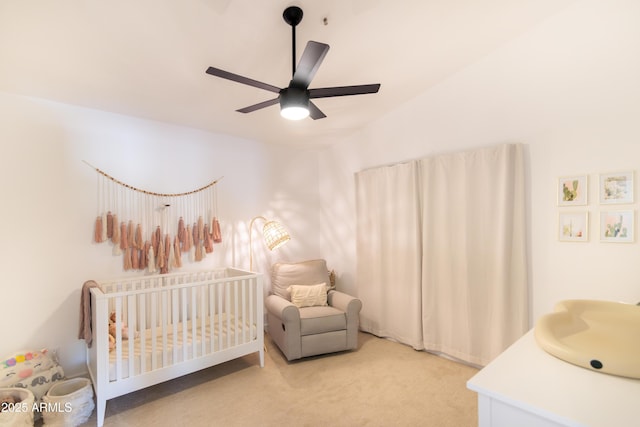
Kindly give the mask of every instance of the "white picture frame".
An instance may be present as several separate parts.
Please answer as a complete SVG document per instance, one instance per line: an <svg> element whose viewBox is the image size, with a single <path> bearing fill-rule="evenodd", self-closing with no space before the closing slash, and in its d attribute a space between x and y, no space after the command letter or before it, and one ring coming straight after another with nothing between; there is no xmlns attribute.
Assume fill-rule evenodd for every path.
<svg viewBox="0 0 640 427"><path fill-rule="evenodd" d="M573 176L566 176L558 178L557 187L557 202L558 206L578 206L587 205L588 191L588 175L575 175Z"/></svg>
<svg viewBox="0 0 640 427"><path fill-rule="evenodd" d="M587 242L589 238L588 234L589 226L588 218L589 218L588 212L559 212L558 219L558 240L562 242Z"/></svg>
<svg viewBox="0 0 640 427"><path fill-rule="evenodd" d="M599 203L604 205L613 204L630 204L634 202L634 171L626 171L624 172L620 172L600 174L599 183Z"/></svg>
<svg viewBox="0 0 640 427"><path fill-rule="evenodd" d="M600 239L602 242L625 243L633 243L635 239L635 214L634 210L613 210L609 211L600 211Z"/></svg>

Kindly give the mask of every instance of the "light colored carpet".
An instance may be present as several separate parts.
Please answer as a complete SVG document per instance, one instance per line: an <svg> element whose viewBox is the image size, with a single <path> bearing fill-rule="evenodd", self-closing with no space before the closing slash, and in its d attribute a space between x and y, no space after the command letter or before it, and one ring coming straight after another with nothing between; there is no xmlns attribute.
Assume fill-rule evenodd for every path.
<svg viewBox="0 0 640 427"><path fill-rule="evenodd" d="M478 371L474 368L364 333L359 333L359 350L309 358L289 363L266 335L265 369L260 368L257 354L248 356L108 401L104 426L308 426L411 426L456 427L477 426L477 411L476 394L466 389L466 381ZM95 426L95 412L85 426Z"/></svg>

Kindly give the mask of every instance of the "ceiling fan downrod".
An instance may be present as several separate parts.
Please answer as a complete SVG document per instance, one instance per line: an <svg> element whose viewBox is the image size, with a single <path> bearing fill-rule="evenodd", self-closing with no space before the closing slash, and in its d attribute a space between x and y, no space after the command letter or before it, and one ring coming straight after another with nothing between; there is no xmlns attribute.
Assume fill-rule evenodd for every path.
<svg viewBox="0 0 640 427"><path fill-rule="evenodd" d="M303 15L303 10L296 6L290 6L284 10L283 14L283 18L287 24L289 24L292 28L292 78L295 73L296 69L296 26L301 22Z"/></svg>

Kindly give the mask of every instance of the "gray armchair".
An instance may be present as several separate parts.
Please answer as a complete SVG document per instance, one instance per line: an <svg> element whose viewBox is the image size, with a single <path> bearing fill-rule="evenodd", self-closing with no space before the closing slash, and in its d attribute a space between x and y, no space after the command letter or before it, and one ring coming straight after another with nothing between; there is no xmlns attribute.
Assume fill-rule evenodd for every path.
<svg viewBox="0 0 640 427"><path fill-rule="evenodd" d="M325 260L312 260L296 263L278 263L273 266L271 279L272 291L265 301L267 313L268 333L289 361L310 356L353 349L357 348L359 321L359 315L362 305L360 300L334 289L331 283Z"/></svg>

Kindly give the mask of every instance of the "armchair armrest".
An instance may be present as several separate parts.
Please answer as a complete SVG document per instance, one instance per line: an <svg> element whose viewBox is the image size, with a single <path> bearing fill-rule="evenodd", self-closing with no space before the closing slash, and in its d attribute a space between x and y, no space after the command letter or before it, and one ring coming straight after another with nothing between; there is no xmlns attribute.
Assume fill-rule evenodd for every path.
<svg viewBox="0 0 640 427"><path fill-rule="evenodd" d="M359 299L338 291L333 290L328 293L328 304L333 307L341 310L346 313L347 325L347 349L357 349L359 323L359 314L362 308L362 303Z"/></svg>
<svg viewBox="0 0 640 427"><path fill-rule="evenodd" d="M286 324L293 322L297 322L299 325L300 319L299 309L289 301L277 295L268 295L265 300L265 306L268 312L276 317Z"/></svg>
<svg viewBox="0 0 640 427"><path fill-rule="evenodd" d="M339 291L331 290L328 294L327 299L329 305L347 313L347 317L355 316L357 317L362 307L362 303L359 299Z"/></svg>

